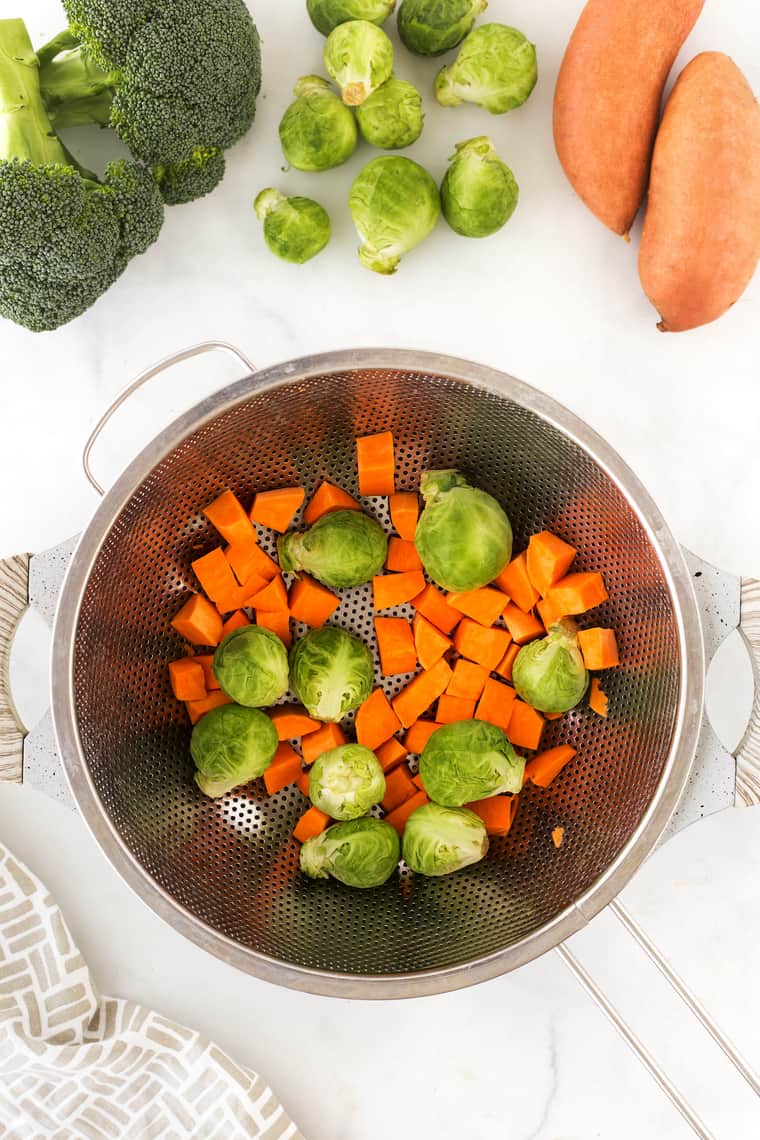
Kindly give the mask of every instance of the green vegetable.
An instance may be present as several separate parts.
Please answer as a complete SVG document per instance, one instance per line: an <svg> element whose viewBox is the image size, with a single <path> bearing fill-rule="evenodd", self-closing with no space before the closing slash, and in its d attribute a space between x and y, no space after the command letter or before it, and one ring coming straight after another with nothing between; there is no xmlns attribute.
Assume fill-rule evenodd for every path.
<svg viewBox="0 0 760 1140"><path fill-rule="evenodd" d="M289 164L302 171L313 172L327 170L348 161L356 148L358 133L354 116L333 91L327 81L318 76L310 75L300 78L294 90L296 99L287 109L280 123L279 132L283 152Z"/></svg>
<svg viewBox="0 0 760 1140"><path fill-rule="evenodd" d="M323 753L315 762L309 774L310 797L313 804L335 820L351 820L366 814L369 809L384 797L386 784L382 766L373 752L359 744L349 743Z"/></svg>
<svg viewBox="0 0 760 1140"><path fill-rule="evenodd" d="M478 588L492 582L509 562L512 554L512 529L508 518L498 502L488 493L470 486L464 476L455 470L427 471L422 477L420 490L426 503L415 532L415 544L425 569L436 584L449 591L466 591Z"/></svg>
<svg viewBox="0 0 760 1140"><path fill-rule="evenodd" d="M403 837L403 858L412 871L428 876L440 876L449 874L480 861L487 852L489 844L484 823L474 812L466 809L447 808L430 802L418 808L408 818Z"/></svg>
<svg viewBox="0 0 760 1140"><path fill-rule="evenodd" d="M359 257L362 264L377 273L394 274L403 255L422 242L434 229L440 214L440 197L434 180L421 166L406 157L382 156L371 161L359 174L351 187L349 205L361 242Z"/></svg>
<svg viewBox="0 0 760 1140"><path fill-rule="evenodd" d="M264 239L270 251L284 260L297 264L303 264L321 252L329 242L331 231L329 216L323 207L313 200L305 197L288 197L275 189L266 189L257 196L254 207L258 217L264 224Z"/></svg>
<svg viewBox="0 0 760 1140"><path fill-rule="evenodd" d="M465 40L455 61L440 71L435 82L436 99L444 106L457 106L464 102L475 103L495 114L500 114L519 106L527 100L537 81L537 65L535 48L522 33L515 29L501 24L486 24L474 30Z"/></svg>
<svg viewBox="0 0 760 1140"><path fill-rule="evenodd" d="M525 760L517 754L503 731L495 725L480 720L463 720L444 725L432 733L420 757L420 773L424 787L431 800L446 807L456 807L502 793L518 793L522 786Z"/></svg>
<svg viewBox="0 0 760 1140"><path fill-rule="evenodd" d="M222 149L211 147L196 147L190 157L179 162L156 165L153 170L154 177L160 188L164 202L168 205L180 205L195 200L212 192L224 177L226 166L225 154Z"/></svg>
<svg viewBox="0 0 760 1140"><path fill-rule="evenodd" d="M370 818L363 818L330 826L326 831L303 844L300 854L300 868L308 877L325 879L331 876L346 885L359 888L377 887L386 882L397 866L400 856L400 839L393 827L381 820Z"/></svg>
<svg viewBox="0 0 760 1140"><path fill-rule="evenodd" d="M422 132L424 121L421 96L415 87L408 82L391 77L357 108L357 122L363 138L372 145L382 149L400 149L410 145L418 139Z"/></svg>
<svg viewBox="0 0 760 1140"><path fill-rule="evenodd" d="M359 106L392 75L394 58L392 43L384 31L375 24L365 20L352 20L338 25L329 35L325 45L323 59L327 72L340 88L344 103L350 106Z"/></svg>
<svg viewBox="0 0 760 1140"><path fill-rule="evenodd" d="M503 227L512 215L518 203L519 188L509 167L500 160L490 139L482 136L458 144L441 187L442 213L453 230L463 236L477 238L489 236Z"/></svg>
<svg viewBox="0 0 760 1140"><path fill-rule="evenodd" d="M435 56L446 52L457 46L471 30L476 19L488 6L487 0L402 0L398 15L398 28L401 39L409 50L423 56Z"/></svg>
<svg viewBox="0 0 760 1140"><path fill-rule="evenodd" d="M289 683L287 650L278 636L262 626L250 625L234 631L225 638L214 654L213 671L223 691L239 704L249 707L264 707L273 704L287 691Z"/></svg>
<svg viewBox="0 0 760 1140"><path fill-rule="evenodd" d="M337 589L354 587L368 582L382 570L387 554L387 536L382 526L373 518L357 510L336 510L323 515L305 534L289 533L282 536L278 543L278 556L283 572L306 572L328 586Z"/></svg>
<svg viewBox="0 0 760 1140"><path fill-rule="evenodd" d="M196 767L195 781L202 792L213 798L221 797L231 790L260 776L271 764L278 746L277 731L271 719L261 711L236 705L224 705L211 710L196 723L191 736L191 754Z"/></svg>
<svg viewBox="0 0 760 1140"><path fill-rule="evenodd" d="M319 32L326 36L337 26L348 21L357 20L365 20L381 26L394 9L396 0L307 0L307 9L312 22Z"/></svg>
<svg viewBox="0 0 760 1140"><path fill-rule="evenodd" d="M513 665L513 684L519 696L535 708L546 713L563 713L575 707L583 697L588 687L589 678L578 643L576 628L571 621L563 621L551 627L547 637L528 643L518 653Z"/></svg>
<svg viewBox="0 0 760 1140"><path fill-rule="evenodd" d="M355 636L338 627L324 626L313 630L295 642L290 654L291 685L298 698L312 716L322 721L337 722L348 712L362 704L371 693L374 679L374 664L372 655L366 645Z"/></svg>

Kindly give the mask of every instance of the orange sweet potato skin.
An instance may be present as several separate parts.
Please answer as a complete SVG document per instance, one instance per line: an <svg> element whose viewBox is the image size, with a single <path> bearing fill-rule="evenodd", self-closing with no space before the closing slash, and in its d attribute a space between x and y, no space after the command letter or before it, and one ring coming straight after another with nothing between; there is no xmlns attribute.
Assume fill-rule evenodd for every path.
<svg viewBox="0 0 760 1140"><path fill-rule="evenodd" d="M572 186L591 211L616 234L627 235L645 195L663 90L674 60L702 10L705 0L588 0L571 38L559 72L554 101L554 136L558 157Z"/></svg>
<svg viewBox="0 0 760 1140"><path fill-rule="evenodd" d="M699 54L681 73L667 104L654 151L648 204L639 259L639 273L644 290L661 315L661 331L684 331L714 321L738 300L753 275L760 256L760 108L742 72L730 58L716 51Z"/></svg>

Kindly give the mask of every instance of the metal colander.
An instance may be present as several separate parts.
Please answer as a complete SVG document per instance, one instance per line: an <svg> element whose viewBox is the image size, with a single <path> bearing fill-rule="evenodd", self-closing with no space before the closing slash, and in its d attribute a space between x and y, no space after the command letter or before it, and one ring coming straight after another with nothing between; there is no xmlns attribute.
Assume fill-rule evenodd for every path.
<svg viewBox="0 0 760 1140"><path fill-rule="evenodd" d="M54 717L73 790L88 821L117 867L152 905L196 941L245 969L299 988L352 996L387 996L450 989L518 965L563 939L616 893L657 839L685 779L695 742L681 731L688 684L685 626L698 623L679 550L640 486L615 455L569 413L520 383L476 366L414 353L344 354L283 366L233 385L183 417L136 460L105 499L75 554L59 608L54 654ZM201 509L227 486L249 503L254 492L298 482L311 491L326 477L358 496L354 437L388 429L395 435L398 489L414 489L426 467L455 466L501 501L513 524L517 550L542 527L556 531L579 549L578 568L601 570L611 598L593 619L618 631L622 666L605 677L611 713L605 721L584 707L547 726L544 743L570 742L579 755L547 791L526 787L511 835L493 840L487 860L447 879L427 879L403 873L368 893L302 878L292 829L307 801L293 786L269 798L259 781L216 802L204 798L194 786L187 717L169 689L166 664L184 651L168 623L196 583L189 564L220 541ZM370 589L346 590L334 620L376 648ZM367 509L387 521L383 500L366 500ZM383 679L389 697L409 678ZM550 831L564 826L564 845L555 850Z"/></svg>

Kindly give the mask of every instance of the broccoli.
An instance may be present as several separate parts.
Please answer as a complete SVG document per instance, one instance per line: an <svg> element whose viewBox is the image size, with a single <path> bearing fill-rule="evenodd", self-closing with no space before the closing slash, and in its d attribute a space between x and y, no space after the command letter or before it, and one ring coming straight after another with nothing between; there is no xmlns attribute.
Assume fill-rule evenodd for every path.
<svg viewBox="0 0 760 1140"><path fill-rule="evenodd" d="M85 312L123 272L131 258L145 251L158 237L165 213L160 192L150 169L125 160L109 164L103 182L77 165L54 133L41 98L37 59L23 20L0 20L0 314L34 331L51 330Z"/></svg>

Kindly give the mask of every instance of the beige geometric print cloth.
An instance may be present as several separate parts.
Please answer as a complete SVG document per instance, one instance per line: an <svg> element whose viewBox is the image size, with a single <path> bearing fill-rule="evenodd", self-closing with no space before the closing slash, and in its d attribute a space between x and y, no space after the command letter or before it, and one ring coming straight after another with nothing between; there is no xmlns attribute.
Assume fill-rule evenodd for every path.
<svg viewBox="0 0 760 1140"><path fill-rule="evenodd" d="M233 1063L220 1049L196 1033L134 1003L100 995L56 905L44 886L0 844L0 1137L7 1140L165 1140L192 1137L201 1140L304 1140L262 1077Z"/></svg>

